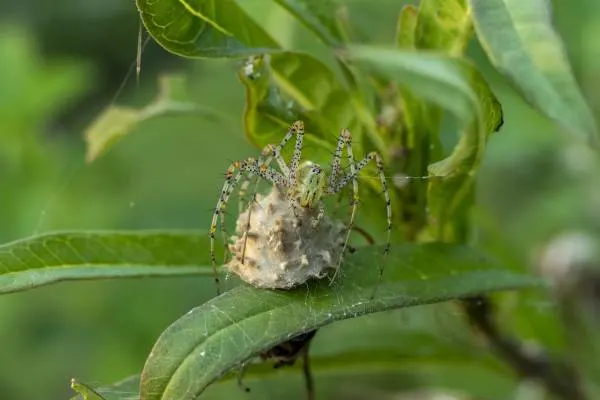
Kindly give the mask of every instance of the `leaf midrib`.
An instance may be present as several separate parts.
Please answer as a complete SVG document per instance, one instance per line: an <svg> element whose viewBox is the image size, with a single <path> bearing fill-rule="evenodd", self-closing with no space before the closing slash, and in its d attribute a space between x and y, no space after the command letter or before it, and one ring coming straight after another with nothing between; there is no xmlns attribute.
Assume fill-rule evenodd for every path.
<svg viewBox="0 0 600 400"><path fill-rule="evenodd" d="M372 300L368 299L357 304L345 307L341 310L335 310L324 315L326 318L316 316L311 322L304 325L303 329L293 332L298 335L337 321L398 308L429 304L457 299L458 297L447 293L422 301L408 300L404 297L391 295L377 298ZM275 311L279 314L288 308L292 309L298 305L294 302L285 304L281 307L270 308L269 310L254 313L240 321L230 324L210 335L206 336L204 340L195 345L191 349L169 376L169 380L162 391L160 399L165 399L164 395L168 391L174 375L185 365L187 360L192 359L202 344L220 343L220 336L228 337L227 332L237 325L259 319L264 315ZM490 271L505 272L509 271L486 269L473 269L460 274L460 279L468 279L471 274ZM504 286L501 290L517 289L527 285L524 278L522 282ZM267 342L262 346L266 349L275 346L282 341L283 337L278 337ZM193 394L196 396L203 392L209 384L219 379L222 375L215 377L203 387L201 391ZM469 293L464 293L459 297L466 297L481 293L481 290L473 290ZM343 310L353 309L357 305L361 306L362 310L358 310L351 313ZM380 308L368 307L379 302L386 303ZM371 293L372 286L364 287L365 293ZM394 285L407 282L403 280L387 285ZM452 279L454 276L447 276L440 279ZM248 355L246 359L252 356L255 352Z"/></svg>

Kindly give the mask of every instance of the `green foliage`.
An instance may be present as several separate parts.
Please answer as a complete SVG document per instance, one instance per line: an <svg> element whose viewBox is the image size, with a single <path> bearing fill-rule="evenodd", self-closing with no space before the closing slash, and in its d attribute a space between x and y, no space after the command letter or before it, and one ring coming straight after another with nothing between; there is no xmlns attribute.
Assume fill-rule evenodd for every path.
<svg viewBox="0 0 600 400"><path fill-rule="evenodd" d="M96 391L85 384L82 383L72 378L71 383L71 388L76 392L80 393L84 400L104 400L102 396L96 392Z"/></svg>
<svg viewBox="0 0 600 400"><path fill-rule="evenodd" d="M159 91L155 100L151 103L139 109L128 107L111 105L101 113L84 132L87 145L86 161L92 162L103 154L122 137L130 133L141 123L149 119L173 115L184 114L195 115L209 119L213 119L222 116L218 112L202 107L195 103L188 100L186 92L186 82L184 77L175 75L161 76L159 83Z"/></svg>
<svg viewBox="0 0 600 400"><path fill-rule="evenodd" d="M54 161L61 154L58 148L42 144L39 130L48 117L81 95L85 90L85 83L89 77L89 69L80 63L63 59L48 63L40 59L34 40L27 32L14 26L0 26L0 57L3 61L0 66L0 119L2 121L0 155L0 201L2 226L12 226L17 236L26 236L31 230L32 222L26 212L18 213L11 211L29 203L35 203L39 197L49 192L59 173L59 169ZM27 179L31 183L25 186L19 183ZM5 234L0 234L3 240L12 239Z"/></svg>
<svg viewBox="0 0 600 400"><path fill-rule="evenodd" d="M595 145L596 125L578 89L560 42L552 27L547 3L538 0L526 3L504 0L422 0L418 6L405 5L398 16L395 36L383 44L358 44L361 33L351 22L346 5L332 0L235 0L157 1L135 0L143 23L154 40L171 53L188 58L245 58L237 76L246 93L243 120L246 138L258 149L279 141L292 120L303 119L308 127L304 157L322 163L329 162L340 128L350 128L356 158L374 150L381 153L391 182L394 244L381 283L377 279L381 246L358 247L343 265L343 276L332 285L318 281L290 291L259 290L243 284L189 311L161 334L147 360L140 378L95 391L74 380L73 387L85 399L117 395L124 387L145 399L194 398L222 376L231 381L230 371L296 335L319 328L325 330L362 315L451 300L465 301L467 317L519 377L539 381L552 391L552 376L523 368L531 359L487 322L495 316L490 311L477 322L472 310L474 300L498 291L544 287L536 277L494 261L474 241L475 181L485 157L488 139L503 126L503 108L478 65L465 54L475 35L496 69L511 79L531 105L569 131ZM65 280L208 274L208 238L189 232L91 232L50 233L0 246L0 294ZM142 122L169 114L193 112L207 119L220 115L180 96L185 82L177 79L175 92L166 84L154 102L142 108L111 106L86 131L88 161L93 161ZM339 371L381 363L388 372L402 363L389 355L419 358L402 342L422 343L406 332L383 344L363 332L334 354L316 356L313 367ZM361 186L361 206L357 225L380 241L385 220L378 182L366 175ZM458 358L456 349L437 345L440 334L422 341L430 348L434 365ZM522 320L534 326L537 322L533 312L525 306L511 317L516 329ZM393 330L393 318L378 320L373 331L382 337ZM501 369L489 353L477 361L498 376ZM429 179L425 185L401 180L406 176ZM338 332L344 339L359 331L356 326ZM467 348L480 350L469 333ZM579 384L565 373L565 387ZM454 387L475 392L455 378ZM491 386L481 389L486 396L494 394ZM228 142L221 137L224 158Z"/></svg>
<svg viewBox="0 0 600 400"><path fill-rule="evenodd" d="M277 0L277 2L288 10L323 42L330 46L334 46L340 44L344 41L344 35L342 26L343 22L338 14L339 8L339 0Z"/></svg>
<svg viewBox="0 0 600 400"><path fill-rule="evenodd" d="M325 281L306 289L286 292L255 290L247 286L238 287L192 310L168 328L156 343L142 373L141 396L146 399L177 398L195 398L212 382L253 355L269 349L289 338L339 320L357 317L369 313L465 297L492 290L513 289L535 285L536 279L520 276L498 269L497 265L476 252L467 248L439 245L403 245L394 247L392 264L397 267L386 276L386 282L378 288L377 298L370 298L378 281L370 262L379 255L377 247L362 251L345 265L345 276L332 288Z"/></svg>
<svg viewBox="0 0 600 400"><path fill-rule="evenodd" d="M132 376L107 387L95 389L91 388L87 385L72 379L71 384L72 389L80 394L72 399L91 400L115 400L126 399L133 400L132 393L137 392L139 385L139 376ZM136 399L139 396L135 396Z"/></svg>
<svg viewBox="0 0 600 400"><path fill-rule="evenodd" d="M269 49L278 47L276 43L265 33L262 27L254 23L245 16L242 9L234 2L210 1L200 1L197 7L186 2L169 1L165 2L152 2L140 1L136 3L147 30L162 46L178 55L192 57L225 57L251 55L255 51L246 43L258 43L260 47ZM172 20L177 20L178 24L173 24ZM220 17L217 21L216 15Z"/></svg>
<svg viewBox="0 0 600 400"><path fill-rule="evenodd" d="M548 0L533 0L525 4L515 0L469 0L472 8L478 37L491 62L503 73L512 79L517 87L528 101L545 115L562 125L563 129L576 135L590 144L596 146L598 133L595 121L575 81L561 41L551 24L551 12Z"/></svg>
<svg viewBox="0 0 600 400"><path fill-rule="evenodd" d="M483 157L486 142L490 133L499 129L502 119L502 111L498 102L477 70L467 62L439 56L435 54L418 55L418 53L358 46L349 48L349 56L366 68L371 68L408 88L413 95L429 101L454 114L464 132L454 150L448 157L429 166L429 171L433 178L429 188L429 215L431 236L436 239L453 241L457 239L456 234L443 233L452 216L456 216L459 209L467 207L464 203L466 196L467 202L474 175Z"/></svg>
<svg viewBox="0 0 600 400"><path fill-rule="evenodd" d="M347 319L326 326L320 329L311 348L311 359L315 374L335 375L335 387L345 383L345 379L355 379L356 372L366 369L379 373L411 370L424 380L432 374L432 368L441 367L438 375L448 386L458 390L469 390L475 393L486 393L491 388L497 394L510 395L510 372L491 355L473 345L468 339L470 334L467 326L446 319L441 329L438 324L437 332L431 328L441 316L433 310L438 306L423 306ZM289 382L289 378L294 378L298 371L286 369L274 369L270 363L255 363L244 366L244 383L251 388L251 392L241 394L246 397L261 398L261 384L266 383L268 393L273 393L273 383L284 381L291 386L301 387L297 382ZM140 376L136 375L115 384L94 389L107 400L131 400L139 397ZM236 384L237 373L234 371L225 375L203 392L201 398L217 399L240 391ZM476 375L485 378L483 386L471 378ZM392 316L403 323L392 324L384 322ZM457 379L461 374L466 374L472 379ZM329 391L321 387L320 393L326 396ZM397 363L398 359L403 359L404 363ZM473 365L477 365L477 371L473 369ZM83 400L79 396L72 399Z"/></svg>
<svg viewBox="0 0 600 400"><path fill-rule="evenodd" d="M469 9L465 0L452 0L448 1L440 0L423 0L420 5L416 24L414 37L415 43L418 48L427 49L444 50L449 54L458 56L462 55L471 37L472 29L472 22Z"/></svg>
<svg viewBox="0 0 600 400"><path fill-rule="evenodd" d="M21 115L28 113L31 117L28 126L22 126L31 135L31 128L40 123L44 116L54 111L72 99L82 94L85 89L84 85L89 76L84 65L77 62L63 60L45 65L36 52L35 44L32 37L16 26L1 26L0 39L0 56L4 61L0 67L0 77L3 89L0 93L0 110L4 126L3 132L10 133L17 133L12 129L17 122L21 122ZM6 142L9 144L19 143L16 141ZM36 98L31 102L31 96Z"/></svg>
<svg viewBox="0 0 600 400"><path fill-rule="evenodd" d="M208 245L207 234L200 235L187 232L153 232L135 231L97 232L70 232L46 234L17 241L0 246L0 293L8 293L25 290L60 281L95 279L206 274L211 273L211 268L197 266L208 264L208 257L204 250Z"/></svg>
<svg viewBox="0 0 600 400"><path fill-rule="evenodd" d="M248 56L263 52L298 51L314 56L339 73L339 69L329 49L303 24L308 21L299 21L296 17L298 9L290 6L295 2L277 2L270 0L247 1L239 0L223 1L209 0L190 3L173 0L161 2L151 2L140 0L135 2L148 32L166 49L176 54L187 57L233 57ZM289 40L294 29L306 32L302 41ZM266 19L272 12L278 16L273 22ZM313 24L309 24L309 28L313 28Z"/></svg>

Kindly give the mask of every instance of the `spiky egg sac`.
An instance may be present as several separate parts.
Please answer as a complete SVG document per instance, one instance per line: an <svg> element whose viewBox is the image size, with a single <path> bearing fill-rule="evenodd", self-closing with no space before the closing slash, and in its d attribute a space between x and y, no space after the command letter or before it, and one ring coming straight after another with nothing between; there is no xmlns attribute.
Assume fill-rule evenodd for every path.
<svg viewBox="0 0 600 400"><path fill-rule="evenodd" d="M256 201L252 202L248 209L239 215L236 225L236 235L232 236L229 248L232 253L232 259L226 266L228 270L255 287L273 289L289 289L302 284L312 278L321 279L337 269L347 230L344 224L325 215L315 228L312 223L318 212L316 209L300 208L294 211L290 203L277 186L266 196L257 195Z"/></svg>

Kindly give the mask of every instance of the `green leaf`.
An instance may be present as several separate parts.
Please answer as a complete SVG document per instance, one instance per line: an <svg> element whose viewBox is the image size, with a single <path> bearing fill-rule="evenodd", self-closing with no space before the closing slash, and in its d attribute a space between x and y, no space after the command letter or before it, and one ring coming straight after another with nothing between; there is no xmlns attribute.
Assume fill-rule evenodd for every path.
<svg viewBox="0 0 600 400"><path fill-rule="evenodd" d="M159 1L143 0L135 0L143 22L151 36L166 49L181 56L197 58L216 57L245 57L262 53L275 53L283 51L304 53L316 58L332 70L339 81L346 85L345 78L330 48L310 29L314 26L305 18L298 20L300 9L291 2L283 2L286 7L275 0L218 0L163 0Z"/></svg>
<svg viewBox="0 0 600 400"><path fill-rule="evenodd" d="M283 93L272 82L270 67L264 57L255 57L247 62L238 73L239 78L245 88L245 105L243 117L245 133L250 142L260 149L270 143L277 143L280 139L290 123L301 111L291 99L285 98Z"/></svg>
<svg viewBox="0 0 600 400"><path fill-rule="evenodd" d="M290 291L275 291L259 290L246 285L235 288L190 311L169 327L159 338L146 362L142 375L141 396L144 400L167 399L191 399L198 395L212 382L243 361L296 335L341 320L379 311L442 301L498 290L515 289L539 284L539 279L501 270L497 264L474 250L465 247L436 244L420 246L406 244L393 247L388 268L375 298L370 298L378 281L373 261L379 257L381 249L377 247L363 248L349 258L345 265L344 274L332 288L325 280Z"/></svg>
<svg viewBox="0 0 600 400"><path fill-rule="evenodd" d="M125 135L134 130L138 123L147 118L141 111L141 110L129 107L117 106L109 106L85 129L84 136L87 145L86 158L86 162L91 163L106 152L109 148Z"/></svg>
<svg viewBox="0 0 600 400"><path fill-rule="evenodd" d="M316 377L326 376L335 379L346 376L352 376L356 371L369 370L382 375L400 371L410 376L420 376L421 370L430 376L432 367L444 365L454 371L475 364L479 370L495 377L506 380L510 390L514 386L510 380L511 372L486 349L472 342L470 328L462 317L454 312L456 305L448 303L443 305L427 306L373 314L356 319L341 321L321 328L312 342L310 350L311 369ZM267 384L280 384L285 375L299 376L299 368L287 368L273 369L273 362L256 359L244 366L243 383L253 389L256 381L274 380ZM139 398L139 374L113 385L96 388L97 392L109 400L131 400ZM237 371L233 371L217 381L212 388L217 390L202 395L212 398L237 380ZM449 388L466 389L460 382L455 382ZM490 388L490 394L497 394L494 388ZM78 396L72 400L83 400ZM246 395L240 391L240 397Z"/></svg>
<svg viewBox="0 0 600 400"><path fill-rule="evenodd" d="M139 375L135 375L114 383L114 384L93 389L97 397L98 398L90 397L86 398L85 395L91 390L88 386L82 387L81 382L76 384L81 385L76 388L72 386L74 390L78 391L81 394L71 398L71 400L132 400L139 399Z"/></svg>
<svg viewBox="0 0 600 400"><path fill-rule="evenodd" d="M415 33L417 24L418 12L417 7L411 4L403 6L403 7L398 20L396 36L396 43L400 48L407 49L415 48Z"/></svg>
<svg viewBox="0 0 600 400"><path fill-rule="evenodd" d="M397 45L404 49L428 50L453 56L462 56L472 34L471 17L464 0L441 1L437 0L422 0L418 9L408 6L403 8L400 18L397 37ZM401 91L403 116L407 137L406 152L412 156L407 158L407 163L399 169L404 175L423 176L430 169L428 164L440 159L444 152L439 138L443 112L447 107L429 102L417 93L405 87ZM428 200L424 189L408 188L404 191L412 191L406 196L416 200L412 209L413 225L407 232L420 232L425 224L425 209L429 215L428 222L437 225L440 210L454 216L454 210L431 207L431 192ZM429 187L446 186L447 182L434 179ZM456 192L448 191L446 199L451 199ZM460 64L459 60L451 60L456 64ZM439 175L442 170L434 172ZM410 204L409 200L402 203ZM461 153L455 151L456 156ZM444 205L444 201L437 204ZM426 200L429 204L425 205Z"/></svg>
<svg viewBox="0 0 600 400"><path fill-rule="evenodd" d="M469 0L473 11L476 31L480 42L490 60L500 72L509 77L521 92L525 99L545 115L560 124L567 131L596 146L597 142L597 128L596 123L582 95L574 78L560 38L552 27L549 1L545 0L520 1L516 0Z"/></svg>
<svg viewBox="0 0 600 400"><path fill-rule="evenodd" d="M472 35L472 26L471 17L464 0L441 1L437 0L422 0L417 10L414 6L405 6L400 16L397 37L397 45L404 49L428 50L457 57L462 55ZM428 102L417 93L404 87L401 91L404 125L406 130L405 151L409 156L399 170L403 174L414 176L421 176L432 169L427 165L440 159L444 153L439 136L445 106ZM428 222L437 226L440 219L439 213L443 211L455 216L454 209L448 209L432 207L430 190L428 199L424 189L407 188L402 192L410 192L405 197L412 200L413 206L407 205L407 211L412 214L412 224L407 231L414 237L416 232L422 231L425 221L425 209L429 215ZM451 201L437 201L440 206L450 203L457 191L445 190L445 198ZM447 182L433 179L429 187L447 187ZM461 200L458 205L465 206L465 201ZM456 64L460 64L460 60L451 60ZM462 153L455 151L455 155L458 156ZM412 202L404 200L404 205ZM437 175L443 171L436 170ZM478 114L474 108L474 115Z"/></svg>
<svg viewBox="0 0 600 400"><path fill-rule="evenodd" d="M438 106L454 115L463 133L453 151L447 158L430 165L428 169L432 179L430 183L428 196L430 229L428 231L437 240L456 238L456 227L450 226L450 234L445 234L446 226L459 210L466 211L469 204L473 180L484 154L486 142L490 133L498 129L502 120L502 112L499 103L476 68L466 60L438 54L365 46L351 46L348 53L350 58L370 69L376 70L409 90L413 96ZM422 239L432 239L425 235Z"/></svg>
<svg viewBox="0 0 600 400"><path fill-rule="evenodd" d="M427 104L406 88L402 88L401 92L404 121L403 121L408 135L407 144L411 151L426 154L435 154L438 150L440 146L438 137L439 133L439 127L441 120L441 113L438 107ZM419 16L419 10L413 5L405 5L400 15L397 28L396 43L398 47L404 50L413 50L417 48L416 32ZM424 171L421 164L412 169L418 175L422 175ZM429 149L419 149L415 147L422 142Z"/></svg>
<svg viewBox="0 0 600 400"><path fill-rule="evenodd" d="M0 247L0 294L25 290L60 281L117 278L195 275L207 275L212 273L212 268L200 266L210 265L208 257L208 235L185 231L112 231L98 232L61 232L41 235L5 244Z"/></svg>
<svg viewBox="0 0 600 400"><path fill-rule="evenodd" d="M143 108L135 108L112 105L103 111L89 126L85 131L84 135L87 146L86 160L89 164L108 151L110 147L124 136L134 131L138 124L150 119L170 115L195 115L212 119L223 117L220 113L200 106L185 100L187 98L185 88L186 82L184 77L176 75L166 75L159 78L159 91L156 99Z"/></svg>
<svg viewBox="0 0 600 400"><path fill-rule="evenodd" d="M487 138L491 133L499 130L503 122L503 116L502 109L500 104L483 77L473 64L465 60L459 60L465 76L468 80L471 88L473 89L476 96L478 105L477 108L480 112L475 121L468 127L468 131L460 137L459 142L450 156L430 167L436 176L448 176L462 169L469 172L474 171L475 167L479 165L483 158Z"/></svg>
<svg viewBox="0 0 600 400"><path fill-rule="evenodd" d="M469 79L471 86L474 90L478 100L480 113L477 119L463 130L458 142L450 155L444 159L429 166L429 173L434 176L443 176L444 180L434 179L429 183L428 192L429 233L432 239L448 241L463 241L468 235L467 229L469 209L473 201L473 184L476 173L483 159L488 138L490 134L499 130L503 122L503 112L500 104L477 69L465 60L461 60L465 74Z"/></svg>
<svg viewBox="0 0 600 400"><path fill-rule="evenodd" d="M282 50L308 51L311 47L322 50L327 47L323 44L319 44L319 38L309 28L314 28L319 19L308 17L298 2L279 0L254 0L250 2L242 0L191 0L186 1L170 0L155 1L145 0L137 0L136 3L145 26L154 39L166 49L181 56L197 58L232 57L244 57L260 53L276 52ZM303 35L303 43L292 40L295 29L308 34Z"/></svg>
<svg viewBox="0 0 600 400"><path fill-rule="evenodd" d="M323 64L312 57L303 54L289 53L282 53L256 59L253 65L254 79L250 79L244 75L245 66L240 76L246 88L246 105L244 114L245 130L249 140L261 148L267 144L279 142L293 119L304 119L306 124L307 142L318 143L320 153L329 161L330 153L334 149L338 133L343 126L349 128L358 142L361 136L362 127L359 123L352 95L336 79L334 73ZM315 161L323 161L318 154L313 153L310 158ZM285 147L284 154L289 151Z"/></svg>
<svg viewBox="0 0 600 400"><path fill-rule="evenodd" d="M194 0L188 1L166 0L159 1L141 0L135 1L144 25L152 37L167 50L175 54L186 57L243 57L265 50L273 50L279 47L275 40L268 35L263 28L247 17L244 12L235 1L211 0Z"/></svg>
<svg viewBox="0 0 600 400"><path fill-rule="evenodd" d="M439 304L371 314L357 319L350 319L326 326L319 330L310 347L310 358L311 368L315 376L336 379L354 375L356 371L367 370L383 375L401 371L412 379L419 379L424 373L431 377L431 368L442 365L454 371L474 365L481 371L506 382L509 390L513 388L510 370L485 348L472 341L472 330L462 315L456 313L457 304L450 303ZM281 384L285 375L297 377L300 373L299 368L286 368L274 369L272 361L263 362L257 357L244 367L243 382L253 390L256 384ZM109 400L131 400L139 398L139 374L113 385L96 388L97 392ZM237 378L237 371L232 371L217 382L201 397L213 398L234 385ZM465 385L455 379L448 388L466 389ZM487 393L498 395L497 387L491 387ZM435 378L439 383L440 373L435 373ZM241 397L246 395L234 387ZM82 400L79 396L72 399Z"/></svg>
<svg viewBox="0 0 600 400"><path fill-rule="evenodd" d="M433 103L451 112L462 125L467 125L477 116L478 108L477 98L464 75L459 63L450 57L439 54L427 52L417 52L384 47L361 45L353 45L348 47L346 54L353 62L369 70L373 70L386 76L412 91L416 96Z"/></svg>
<svg viewBox="0 0 600 400"><path fill-rule="evenodd" d="M294 15L323 42L330 46L339 45L343 40L343 36L339 28L336 23L337 13L340 7L339 0L274 0L287 9Z"/></svg>
<svg viewBox="0 0 600 400"><path fill-rule="evenodd" d="M417 8L411 5L406 5L402 10L398 24L397 43L400 48L406 49L433 50L454 56L458 56L462 54L472 34L472 26L471 17L464 0L422 0ZM434 150L438 147L437 139L441 118L439 108L432 105L425 105L409 91L405 89L403 95L407 127L413 137L411 142L418 141L416 131L420 130L423 136L428 135Z"/></svg>
<svg viewBox="0 0 600 400"><path fill-rule="evenodd" d="M71 381L71 388L78 393L79 393L83 400L107 400L104 398L93 389L86 385L78 381L73 378Z"/></svg>
<svg viewBox="0 0 600 400"><path fill-rule="evenodd" d="M430 49L441 50L451 55L461 55L464 51L472 35L473 30L470 12L465 0L422 0L420 3L415 35L415 43L417 48L422 49Z"/></svg>

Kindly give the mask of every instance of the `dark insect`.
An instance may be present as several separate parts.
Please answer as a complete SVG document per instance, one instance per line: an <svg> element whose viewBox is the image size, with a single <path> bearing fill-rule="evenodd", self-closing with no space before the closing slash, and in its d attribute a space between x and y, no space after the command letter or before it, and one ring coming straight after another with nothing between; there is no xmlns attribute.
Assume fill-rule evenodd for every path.
<svg viewBox="0 0 600 400"><path fill-rule="evenodd" d="M299 356L304 355L304 353L308 353L308 349L311 341L316 333L316 329L303 334L299 335L260 354L261 359L264 361L271 360L275 360L274 368L279 368L283 366L290 366L294 365Z"/></svg>
<svg viewBox="0 0 600 400"><path fill-rule="evenodd" d="M293 366L298 358L302 357L303 372L308 400L315 400L314 382L309 361L309 346L317 331L318 330L314 330L294 337L260 354L260 358L264 361L274 360L274 368L280 368L286 366ZM238 376L238 383L247 393L251 390L244 386L241 380L243 375Z"/></svg>

